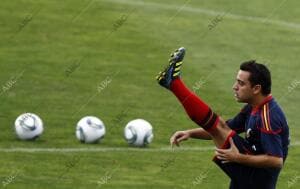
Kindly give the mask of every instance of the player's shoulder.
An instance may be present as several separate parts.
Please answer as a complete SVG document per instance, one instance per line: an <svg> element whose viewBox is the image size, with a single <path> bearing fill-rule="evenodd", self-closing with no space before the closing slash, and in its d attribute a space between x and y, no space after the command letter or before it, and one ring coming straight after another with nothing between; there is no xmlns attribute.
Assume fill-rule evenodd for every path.
<svg viewBox="0 0 300 189"><path fill-rule="evenodd" d="M281 132L287 125L285 116L282 110L275 100L273 99L266 103L261 106L260 116L261 120L261 127L262 131L273 133L275 132L276 133Z"/></svg>
<svg viewBox="0 0 300 189"><path fill-rule="evenodd" d="M271 119L282 119L286 120L285 115L283 111L279 105L275 100L276 99L273 99L268 102L269 103L264 104L263 108L261 109L267 111Z"/></svg>

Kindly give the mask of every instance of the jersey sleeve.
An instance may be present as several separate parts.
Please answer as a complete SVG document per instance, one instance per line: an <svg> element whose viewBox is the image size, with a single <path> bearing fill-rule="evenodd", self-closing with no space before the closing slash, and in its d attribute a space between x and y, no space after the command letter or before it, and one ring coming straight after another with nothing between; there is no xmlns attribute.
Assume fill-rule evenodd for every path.
<svg viewBox="0 0 300 189"><path fill-rule="evenodd" d="M261 113L260 118L261 116L261 144L264 152L269 155L279 157L283 157L283 147L282 142L281 133L283 129L283 125L281 119L279 115L277 115L275 111L269 111L268 106L264 106Z"/></svg>
<svg viewBox="0 0 300 189"><path fill-rule="evenodd" d="M247 105L242 108L242 110L232 119L230 119L226 121L227 125L233 130L239 134L245 131L245 124L248 117L251 112L251 108L252 109L250 105Z"/></svg>

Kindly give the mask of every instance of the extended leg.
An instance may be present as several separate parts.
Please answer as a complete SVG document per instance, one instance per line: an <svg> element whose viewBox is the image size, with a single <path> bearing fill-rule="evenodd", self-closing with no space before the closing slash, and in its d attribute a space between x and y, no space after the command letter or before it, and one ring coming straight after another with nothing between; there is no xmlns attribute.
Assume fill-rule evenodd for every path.
<svg viewBox="0 0 300 189"><path fill-rule="evenodd" d="M211 108L197 96L187 88L184 84L181 79L178 78L173 81L170 88L173 93L178 99L181 103L185 109L190 118L197 124L203 128L208 132L209 132L211 136L217 147L222 147L222 146L232 131L227 125L223 119L211 110Z"/></svg>
<svg viewBox="0 0 300 189"><path fill-rule="evenodd" d="M186 87L180 78L180 70L185 53L185 48L180 48L174 52L171 56L168 67L164 71L160 73L157 79L160 85L172 91L173 93L178 99L182 104L190 118L196 123L210 133L211 136L217 147L222 147L225 142L232 133L232 131L227 125L224 120L212 111L210 107Z"/></svg>

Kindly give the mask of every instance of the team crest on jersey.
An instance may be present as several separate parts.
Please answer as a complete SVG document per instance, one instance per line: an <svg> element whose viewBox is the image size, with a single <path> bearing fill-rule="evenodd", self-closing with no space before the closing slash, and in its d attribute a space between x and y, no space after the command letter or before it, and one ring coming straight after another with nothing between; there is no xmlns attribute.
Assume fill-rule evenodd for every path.
<svg viewBox="0 0 300 189"><path fill-rule="evenodd" d="M250 128L249 128L246 133L246 138L250 138L252 131L251 133L252 129Z"/></svg>

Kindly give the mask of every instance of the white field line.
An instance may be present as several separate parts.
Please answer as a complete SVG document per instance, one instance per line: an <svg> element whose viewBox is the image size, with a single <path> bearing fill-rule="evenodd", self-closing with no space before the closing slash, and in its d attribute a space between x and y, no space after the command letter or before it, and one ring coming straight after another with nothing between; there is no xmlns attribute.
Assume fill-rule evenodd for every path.
<svg viewBox="0 0 300 189"><path fill-rule="evenodd" d="M155 148L142 148L126 147L122 148L116 147L107 147L99 148L101 147L93 148L0 148L0 152L9 152L7 153L14 152L27 152L31 153L38 152L61 152L65 153L66 152L140 152L138 151L145 152L170 152L175 151L173 152L182 151L210 151L216 149L212 146L207 146L209 147L187 147L173 148L169 147Z"/></svg>
<svg viewBox="0 0 300 189"><path fill-rule="evenodd" d="M300 23L289 22L287 21L270 19L268 15L265 16L267 17L246 16L237 14L233 14L220 11L217 11L209 9L200 8L178 5L164 4L149 2L143 2L136 0L99 0L100 2L102 1L114 3L131 5L143 7L153 7L151 8L170 10L176 11L180 9L181 13L183 10L184 12L195 13L212 16L224 15L225 18L228 18L234 20L248 21L263 24L269 24L278 26L294 30L295 29L300 30Z"/></svg>
<svg viewBox="0 0 300 189"><path fill-rule="evenodd" d="M198 151L212 151L216 148L213 146L208 146L206 147L177 147L173 148L173 149L169 147L155 148L142 148L126 147L122 148L116 147L107 147L99 148L101 147L93 148L0 148L0 152L12 153L17 152L21 152L34 153L38 152L55 153L65 153L86 152L167 152ZM291 147L300 146L300 141L296 141L298 142L295 142L290 145Z"/></svg>

